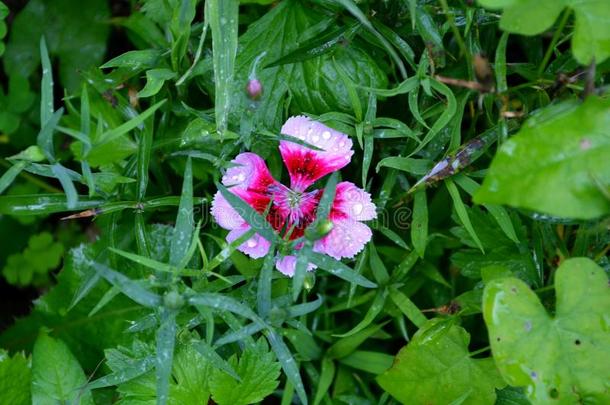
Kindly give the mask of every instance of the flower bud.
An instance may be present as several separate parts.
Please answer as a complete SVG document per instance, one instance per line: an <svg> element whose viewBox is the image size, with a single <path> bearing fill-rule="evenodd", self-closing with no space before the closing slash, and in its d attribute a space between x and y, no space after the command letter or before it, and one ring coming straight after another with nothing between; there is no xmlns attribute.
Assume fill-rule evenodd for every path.
<svg viewBox="0 0 610 405"><path fill-rule="evenodd" d="M163 298L163 302L165 306L169 309L177 309L181 308L184 304L184 298L178 292L174 291L169 291Z"/></svg>
<svg viewBox="0 0 610 405"><path fill-rule="evenodd" d="M254 78L249 80L246 89L249 98L253 100L257 100L261 97L263 90L263 88L261 82L257 79Z"/></svg>
<svg viewBox="0 0 610 405"><path fill-rule="evenodd" d="M324 220L319 223L314 227L308 227L305 231L305 237L309 240L313 241L321 239L325 236L333 229L333 225L332 221L328 220Z"/></svg>

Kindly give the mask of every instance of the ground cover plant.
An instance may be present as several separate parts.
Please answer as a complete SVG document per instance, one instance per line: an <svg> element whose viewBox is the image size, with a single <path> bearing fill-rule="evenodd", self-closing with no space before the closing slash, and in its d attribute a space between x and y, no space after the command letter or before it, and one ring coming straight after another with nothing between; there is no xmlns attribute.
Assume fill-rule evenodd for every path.
<svg viewBox="0 0 610 405"><path fill-rule="evenodd" d="M86 0L29 0L0 2L0 53L2 57L0 100L0 290L0 404L438 404L610 404L610 158L610 3L606 0Z"/></svg>

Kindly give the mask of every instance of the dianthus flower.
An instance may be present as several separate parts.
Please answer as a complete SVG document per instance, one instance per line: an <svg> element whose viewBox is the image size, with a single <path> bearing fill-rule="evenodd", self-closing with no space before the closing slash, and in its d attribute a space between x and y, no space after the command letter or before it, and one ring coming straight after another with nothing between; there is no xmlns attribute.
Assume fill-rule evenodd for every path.
<svg viewBox="0 0 610 405"><path fill-rule="evenodd" d="M304 116L298 116L287 119L280 132L297 138L320 149L316 150L288 140L280 141L279 150L290 177L290 187L285 186L272 177L263 159L255 153L241 153L231 162L235 165L228 169L222 178L222 184L261 214L266 213L266 219L283 238L293 240L303 236L306 228L315 220L316 212L323 190L306 191L312 184L326 175L339 170L349 163L353 154L352 143L348 136ZM371 239L372 233L369 227L360 221L376 219L376 208L371 199L370 194L350 182L345 181L337 184L335 195L328 218L333 226L329 233L314 242L313 250L337 259L354 257ZM211 212L218 224L229 231L226 240L231 243L250 230L250 226L218 191L212 202ZM257 233L237 248L252 258L260 258L268 254L271 243ZM293 254L276 258L276 268L285 275L293 276L297 259ZM312 264L308 265L309 270L316 267ZM301 248L302 244L295 247Z"/></svg>

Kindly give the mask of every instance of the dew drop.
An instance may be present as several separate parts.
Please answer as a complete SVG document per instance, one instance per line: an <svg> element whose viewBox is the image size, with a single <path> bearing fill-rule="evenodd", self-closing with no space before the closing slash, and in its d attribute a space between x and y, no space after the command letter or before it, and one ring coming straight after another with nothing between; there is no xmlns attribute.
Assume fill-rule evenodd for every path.
<svg viewBox="0 0 610 405"><path fill-rule="evenodd" d="M320 139L319 135L316 134L311 137L311 138L313 142L318 142Z"/></svg>
<svg viewBox="0 0 610 405"><path fill-rule="evenodd" d="M254 239L250 239L247 241L247 245L249 248L253 248L257 246L258 242Z"/></svg>
<svg viewBox="0 0 610 405"><path fill-rule="evenodd" d="M331 135L332 134L328 131L324 131L322 134L322 137L326 140L330 139Z"/></svg>
<svg viewBox="0 0 610 405"><path fill-rule="evenodd" d="M361 203L357 203L352 206L353 212L356 215L358 215L362 213L363 209L363 205Z"/></svg>

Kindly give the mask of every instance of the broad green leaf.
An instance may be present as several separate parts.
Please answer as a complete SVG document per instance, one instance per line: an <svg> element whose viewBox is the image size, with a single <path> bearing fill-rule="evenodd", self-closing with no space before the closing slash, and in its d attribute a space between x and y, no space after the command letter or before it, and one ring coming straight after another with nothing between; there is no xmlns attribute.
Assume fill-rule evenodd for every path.
<svg viewBox="0 0 610 405"><path fill-rule="evenodd" d="M503 14L500 23L500 27L509 32L525 35L534 35L542 33L550 28L565 7L569 7L574 12L576 21L572 41L572 51L576 59L582 64L588 64L592 62L601 63L610 56L610 9L606 0L591 0L587 1L577 0L478 0L483 6L495 9L503 9Z"/></svg>
<svg viewBox="0 0 610 405"><path fill-rule="evenodd" d="M17 353L11 357L5 350L0 349L0 403L15 405L27 405L31 404L31 380L32 376L31 367L31 360L22 353Z"/></svg>
<svg viewBox="0 0 610 405"><path fill-rule="evenodd" d="M220 405L244 405L259 402L272 393L279 384L278 378L280 374L280 365L275 359L274 353L270 351L264 339L260 338L253 347L247 346L239 359L234 355L229 359L229 363L235 370L242 381L239 381L219 369L213 369L209 383L213 400Z"/></svg>
<svg viewBox="0 0 610 405"><path fill-rule="evenodd" d="M549 107L527 121L517 135L502 144L492 163L482 186L474 196L475 203L504 204L536 211L556 216L583 219L591 219L610 213L610 201L607 196L607 190L610 186L610 160L606 159L610 151L610 99L591 97L577 107L572 103L564 103L557 106Z"/></svg>
<svg viewBox="0 0 610 405"><path fill-rule="evenodd" d="M432 319L425 324L413 337L409 344L399 352L391 368L376 379L380 385L401 403L449 404L460 398L464 399L460 403L464 405L471 405L493 404L496 398L495 388L501 388L504 384L491 358L479 359L472 359L468 350L470 337L466 330L455 324L441 330L437 327L442 322L438 319Z"/></svg>
<svg viewBox="0 0 610 405"><path fill-rule="evenodd" d="M212 37L215 86L215 106L216 124L218 130L222 135L228 126L229 113L231 109L233 81L238 41L238 19L239 15L238 10L239 2L236 0L208 0L206 3L206 17L209 21Z"/></svg>
<svg viewBox="0 0 610 405"><path fill-rule="evenodd" d="M359 350L339 360L341 363L349 366L372 374L378 375L389 369L392 365L394 357L385 353L369 351Z"/></svg>
<svg viewBox="0 0 610 405"><path fill-rule="evenodd" d="M99 64L106 53L106 43L110 28L108 21L110 15L108 3L103 0L89 0L76 7L72 0L55 0L50 2L45 0L31 0L16 16L12 24L11 34L3 60L4 66L9 75L17 73L28 78L39 65L41 59L38 50L38 46L41 36L45 37L51 55L59 57L59 75L63 85L72 91L77 91L82 77L78 72Z"/></svg>
<svg viewBox="0 0 610 405"><path fill-rule="evenodd" d="M610 391L608 387L608 365L610 361L610 321L608 315L610 308L610 292L608 288L608 278L603 269L587 258L573 258L565 261L555 272L556 305L554 316L550 315L533 291L518 278L501 278L490 281L485 288L483 299L483 315L488 328L494 359L503 376L510 385L526 387L529 399L536 404L551 403L577 403L585 400L591 403L610 403Z"/></svg>
<svg viewBox="0 0 610 405"><path fill-rule="evenodd" d="M32 403L43 405L54 405L59 402L79 403L85 405L93 405L91 394L83 388L86 382L86 377L78 361L63 341L50 337L45 333L41 333L34 346L32 357Z"/></svg>

